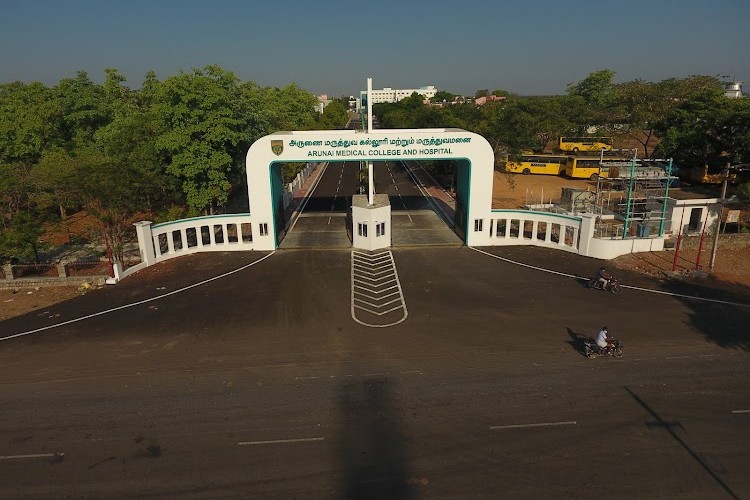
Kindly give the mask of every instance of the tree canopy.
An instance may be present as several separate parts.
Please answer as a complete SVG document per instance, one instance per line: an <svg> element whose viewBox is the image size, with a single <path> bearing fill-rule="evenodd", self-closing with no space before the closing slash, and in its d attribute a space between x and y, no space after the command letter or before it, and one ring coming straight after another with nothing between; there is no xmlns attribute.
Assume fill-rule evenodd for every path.
<svg viewBox="0 0 750 500"><path fill-rule="evenodd" d="M13 255L26 257L39 251L43 224L63 221L71 210L85 209L100 222L101 230L117 246L135 214L148 213L156 221L162 212L174 213L177 206L184 215L215 212L225 205L233 191L244 185L244 158L250 144L261 137L280 130L339 128L346 124L346 110L335 104L322 118L316 110L317 97L293 84L282 88L262 87L251 81L243 82L232 73L214 64L159 80L154 72L147 72L138 91L125 86L126 78L114 68L105 69L103 84L94 83L83 70L51 87L38 83L13 82L0 85L0 261Z"/></svg>
<svg viewBox="0 0 750 500"><path fill-rule="evenodd" d="M87 209L117 249L135 214L146 214L156 222L176 215L206 214L224 210L232 193L243 188L245 154L252 141L280 130L339 129L348 123L348 99L332 101L320 114L317 97L293 84L280 88L260 86L216 65L181 72L161 81L153 71L146 74L139 89L126 87L126 79L116 68L105 69L102 84L97 84L83 70L51 87L38 82L13 82L0 84L0 261L12 255L37 258L43 244L41 227L63 221L72 210ZM459 127L485 136L499 157L524 150L552 151L560 135L610 135L620 142L640 143L642 154L672 157L683 168L750 162L750 99L726 99L718 78L702 75L651 82L640 80L616 83L614 70L603 69L569 85L565 96L519 96L503 90L479 89L475 96L504 96L504 100L489 100L482 106L454 101L455 94L441 89L434 100L441 106L426 105L418 92L399 102L372 106L382 128L406 128ZM286 165L284 175L294 176L299 165Z"/></svg>

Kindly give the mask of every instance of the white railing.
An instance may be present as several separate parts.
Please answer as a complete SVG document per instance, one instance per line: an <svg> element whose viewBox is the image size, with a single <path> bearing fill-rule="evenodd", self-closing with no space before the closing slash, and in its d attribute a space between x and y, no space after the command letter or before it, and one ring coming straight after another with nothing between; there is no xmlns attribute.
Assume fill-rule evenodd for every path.
<svg viewBox="0 0 750 500"><path fill-rule="evenodd" d="M305 168L299 172L293 181L284 187L283 196L283 205L285 209L287 208L294 198L294 193L301 188L317 165L316 163L307 163Z"/></svg>
<svg viewBox="0 0 750 500"><path fill-rule="evenodd" d="M252 218L250 214L227 214L186 219L157 224L151 226L153 244L156 261L184 254L206 251L252 250Z"/></svg>
<svg viewBox="0 0 750 500"><path fill-rule="evenodd" d="M493 246L532 245L564 250L579 253L579 236L581 228L581 218L565 215L546 212L538 212L523 210L492 210L490 222L488 244Z"/></svg>
<svg viewBox="0 0 750 500"><path fill-rule="evenodd" d="M146 267L168 259L194 253L212 251L253 251L253 218L251 214L224 214L184 219L156 224L146 221L135 223L142 263L124 270L118 262L115 269L115 282ZM299 172L293 181L285 186L282 194L284 207L288 207L297 191L303 186L317 165L316 163L308 163L303 170ZM265 223L255 230L262 236L269 237L269 231L274 231Z"/></svg>
<svg viewBox="0 0 750 500"><path fill-rule="evenodd" d="M253 251L252 218L251 214L226 214L185 219L152 225L151 221L142 221L135 224L142 263L124 270L117 264L115 271L115 282L146 267L168 259L199 252L214 251Z"/></svg>

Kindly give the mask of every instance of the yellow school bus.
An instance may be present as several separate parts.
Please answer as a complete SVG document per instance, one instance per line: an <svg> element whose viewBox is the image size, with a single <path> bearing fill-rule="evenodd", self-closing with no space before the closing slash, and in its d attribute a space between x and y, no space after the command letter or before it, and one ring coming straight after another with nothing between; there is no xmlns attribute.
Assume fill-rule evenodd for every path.
<svg viewBox="0 0 750 500"><path fill-rule="evenodd" d="M509 157L505 167L505 172L529 174L541 174L560 175L565 172L567 157L558 155L544 155L522 154L522 155Z"/></svg>
<svg viewBox="0 0 750 500"><path fill-rule="evenodd" d="M568 158L565 171L565 175L572 178L585 178L595 180L598 178L607 178L611 167L618 167L618 172L631 167L633 160L632 158L619 158L596 156L597 157L590 156L586 157L582 156L574 156Z"/></svg>
<svg viewBox="0 0 750 500"><path fill-rule="evenodd" d="M603 150L608 151L612 149L612 139L608 137L560 137L559 142L559 148L561 151L577 153L580 152L590 152Z"/></svg>

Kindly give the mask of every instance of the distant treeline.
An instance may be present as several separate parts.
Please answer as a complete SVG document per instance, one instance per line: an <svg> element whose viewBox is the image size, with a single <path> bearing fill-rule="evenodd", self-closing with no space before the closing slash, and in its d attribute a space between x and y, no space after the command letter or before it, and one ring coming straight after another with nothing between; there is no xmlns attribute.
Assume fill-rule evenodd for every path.
<svg viewBox="0 0 750 500"><path fill-rule="evenodd" d="M125 78L115 69L106 69L104 84L95 84L84 71L51 87L38 83L0 83L0 260L38 258L46 225L64 222L70 212L84 209L94 217L119 257L125 232L135 216L147 216L156 221L224 211L232 193L245 188L245 152L256 139L280 130L341 129L348 121L345 101L334 101L318 114L316 97L292 84L282 88L261 87L215 65L160 80L150 71L137 91L124 86ZM529 149L549 149L561 135L586 135L589 131L639 142L646 154L672 158L682 167L750 162L750 99L726 99L718 78L699 76L653 83L639 80L614 85L614 71L600 70L569 86L566 96L522 97L503 91L478 90L477 95L500 95L504 100L488 100L486 104L450 104L454 96L442 90L428 107L417 94L396 104L374 105L381 128L459 127L484 135L499 155ZM282 167L286 178L295 175L296 164ZM659 138L657 151L649 150L655 136Z"/></svg>

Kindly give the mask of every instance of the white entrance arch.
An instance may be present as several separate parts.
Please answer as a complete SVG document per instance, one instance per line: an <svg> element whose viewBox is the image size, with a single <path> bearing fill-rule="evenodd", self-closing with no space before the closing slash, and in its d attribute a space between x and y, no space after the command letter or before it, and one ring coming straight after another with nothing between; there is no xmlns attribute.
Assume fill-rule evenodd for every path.
<svg viewBox="0 0 750 500"><path fill-rule="evenodd" d="M456 224L464 228L464 243L469 246L533 245L547 247L604 259L610 259L628 253L663 250L665 237L616 239L595 237L595 213L571 215L525 210L492 210L494 157L492 148L482 136L460 129L390 129L365 133L347 130L281 132L263 137L251 145L246 156L246 170L250 213L199 217L155 224L148 221L135 223L142 263L123 271L119 262L115 264L116 281L145 267L173 257L207 251L274 251L277 247L283 209L281 172L274 164L290 162L418 160L457 160L456 199Z"/></svg>
<svg viewBox="0 0 750 500"><path fill-rule="evenodd" d="M246 159L246 170L250 213L253 220L252 235L255 248L259 250L272 250L276 249L281 213L281 178L277 168L273 168L273 163L335 161L434 160L465 160L458 174L457 199L457 218L462 217L466 227L465 243L470 246L487 244L482 236L484 221L476 228L473 221L488 220L491 214L494 157L492 147L482 136L460 129L390 129L364 133L349 130L280 132L260 138L249 148Z"/></svg>

